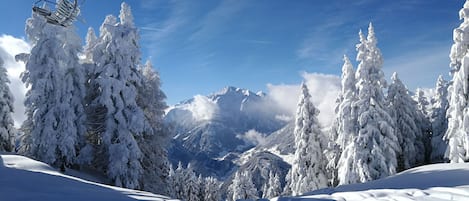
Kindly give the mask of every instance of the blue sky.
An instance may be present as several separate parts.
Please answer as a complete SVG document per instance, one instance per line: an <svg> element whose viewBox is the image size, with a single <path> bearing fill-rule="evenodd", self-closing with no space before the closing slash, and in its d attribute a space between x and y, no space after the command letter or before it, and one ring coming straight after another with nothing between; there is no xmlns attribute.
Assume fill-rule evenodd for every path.
<svg viewBox="0 0 469 201"><path fill-rule="evenodd" d="M235 86L256 91L267 91L267 84L299 84L302 80L301 72L313 72L340 75L342 63L342 55L347 54L353 61L355 57L355 45L358 41L358 29L366 30L369 22L374 24L379 46L382 51L385 62L383 68L388 78L393 71L397 71L404 82L411 89L418 87L433 87L438 74L443 74L448 78L448 56L452 40L452 30L460 24L458 12L465 1L459 0L398 0L388 1L366 0L228 0L181 1L151 0L129 0L137 25L140 29L143 60L151 59L156 69L160 71L164 90L168 97L168 103L173 104L198 94L208 94L227 86ZM9 1L0 8L0 35L5 34L24 38L24 22L31 14L31 6L34 1ZM88 26L98 29L107 14L118 15L121 1L87 0L82 7L82 17L85 22L75 22L81 36L84 37Z"/></svg>

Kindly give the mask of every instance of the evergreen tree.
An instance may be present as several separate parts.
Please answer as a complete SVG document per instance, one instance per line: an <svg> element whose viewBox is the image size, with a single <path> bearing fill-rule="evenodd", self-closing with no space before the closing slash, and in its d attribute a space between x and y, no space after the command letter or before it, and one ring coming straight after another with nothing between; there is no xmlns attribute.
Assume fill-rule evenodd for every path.
<svg viewBox="0 0 469 201"><path fill-rule="evenodd" d="M87 63L92 63L93 59L92 57L93 55L93 50L98 40L98 39L94 30L92 27L89 27L87 32L86 39L86 43L83 49L83 53L85 57L85 61L89 62Z"/></svg>
<svg viewBox="0 0 469 201"><path fill-rule="evenodd" d="M387 110L383 92L386 85L383 71L381 70L383 62L380 50L377 47L377 41L373 27L370 22L367 39L360 30L360 42L357 46L357 59L360 63L357 69L356 76L357 100L351 104L357 107L358 127L358 134L345 148L339 160L338 176L341 184L364 182L388 176L395 173L397 165L396 157L400 150L398 143L398 139L394 131L394 123Z"/></svg>
<svg viewBox="0 0 469 201"><path fill-rule="evenodd" d="M199 201L200 196L199 198L200 187L198 182L198 178L197 178L195 173L192 168L190 162L184 172L184 190L185 194L184 196L184 200L189 201Z"/></svg>
<svg viewBox="0 0 469 201"><path fill-rule="evenodd" d="M398 172L424 163L425 153L422 141L417 140L418 137L423 135L418 121L419 115L416 102L411 97L406 87L398 77L397 73L394 73L391 78L392 82L388 90L388 98L391 115L396 123L395 131L402 151L398 156Z"/></svg>
<svg viewBox="0 0 469 201"><path fill-rule="evenodd" d="M250 199L251 200L255 200L258 198L257 194L257 190L254 184L251 179L252 175L248 172L236 172L235 176L229 188L231 192L231 199L227 199L232 201L241 200L246 200Z"/></svg>
<svg viewBox="0 0 469 201"><path fill-rule="evenodd" d="M221 184L220 183L216 178L212 177L206 177L205 180L204 194L204 198L200 200L207 201L220 201L221 199L221 195L220 188Z"/></svg>
<svg viewBox="0 0 469 201"><path fill-rule="evenodd" d="M97 85L92 85L94 84L93 75L96 70L96 66L94 62L92 57L94 49L98 40L93 28L89 27L86 37L86 43L83 49L82 55L85 57L81 60L84 76L84 81L85 95L83 99L84 112L86 117L86 122L82 125L86 125L86 129L84 139L85 143L80 152L80 156L78 159L80 165L85 166L90 166L94 159L97 154L95 153L97 146L99 143L99 137L95 129L104 127L96 119L96 114L95 107L91 107L91 101L97 97L99 93L99 89ZM99 113L103 116L100 118L104 118L104 113ZM103 161L100 161L101 164Z"/></svg>
<svg viewBox="0 0 469 201"><path fill-rule="evenodd" d="M328 174L330 178L330 182L332 186L336 186L338 184L337 165L342 151L345 147L357 133L357 129L356 125L357 121L356 112L352 104L356 100L355 75L353 67L348 57L344 55L344 63L342 69L342 81L341 92L336 100L337 104L335 110L336 116L331 131L329 146L326 152L326 156L329 161L327 165Z"/></svg>
<svg viewBox="0 0 469 201"><path fill-rule="evenodd" d="M292 183L291 177L292 173L292 169L290 168L286 175L285 180L286 183L283 190L281 194L284 195L292 195L292 187L291 189Z"/></svg>
<svg viewBox="0 0 469 201"><path fill-rule="evenodd" d="M8 78L7 71L3 65L5 64L0 56L0 151L7 151L9 152L14 151L15 147L13 142L15 137L16 132L14 126L14 122L12 117L13 109L13 100L14 102L13 96L9 88L8 83L10 83Z"/></svg>
<svg viewBox="0 0 469 201"><path fill-rule="evenodd" d="M200 173L197 179L197 183L199 191L198 194L198 200L203 201L204 201L205 195L205 190L206 186L205 177L204 179Z"/></svg>
<svg viewBox="0 0 469 201"><path fill-rule="evenodd" d="M418 108L417 112L416 119L421 130L421 135L416 136L416 142L421 142L415 145L418 147L418 151L423 152L424 156L423 160L419 159L419 160L429 164L431 152L431 144L432 128L430 118L429 110L428 106L430 105L424 93L424 91L419 88L417 88L416 92L413 98L417 103L417 108Z"/></svg>
<svg viewBox="0 0 469 201"><path fill-rule="evenodd" d="M444 139L448 141L448 146L444 156L451 162L454 163L460 163L469 161L469 127L467 123L469 120L469 108L468 100L469 94L469 60L468 52L469 42L468 38L469 34L469 1L466 1L463 7L459 12L460 19L463 21L458 28L454 29L453 34L454 43L452 46L450 56L450 65L452 76L452 83L448 89L449 97L449 107L447 111L448 123L448 128L445 134Z"/></svg>
<svg viewBox="0 0 469 201"><path fill-rule="evenodd" d="M432 134L432 147L431 162L444 162L444 157L445 151L447 147L447 142L443 139L446 129L447 131L448 122L446 118L446 112L449 105L447 95L448 97L448 83L444 79L440 74L437 81L435 90L436 94L431 100L432 108L430 118L431 116Z"/></svg>
<svg viewBox="0 0 469 201"><path fill-rule="evenodd" d="M133 25L130 8L127 4L122 3L119 24L114 16L107 16L106 19L100 29L100 36L95 46L93 53L93 59L96 65L96 69L90 79L90 87L96 93L91 96L88 111L93 111L93 114L89 114L90 118L91 131L97 150L95 161L101 161L97 168L105 172L115 185L130 188L139 188L139 183L143 170L140 160L142 159L142 153L137 143L136 138L141 136L145 126L144 123L145 118L143 112L136 102L137 96L137 87L142 82L137 67L140 61L140 55L137 30Z"/></svg>
<svg viewBox="0 0 469 201"><path fill-rule="evenodd" d="M280 195L281 191L281 186L280 179L278 175L279 174L275 174L271 171L269 174L269 179L267 185L266 183L267 188L266 189L263 193L264 194L263 197L266 198L270 199L271 198L277 197Z"/></svg>
<svg viewBox="0 0 469 201"><path fill-rule="evenodd" d="M143 83L138 89L139 95L138 93L137 103L139 107L143 109L146 121L145 129L142 136L138 137L137 141L143 155L142 161L143 173L141 187L145 190L161 194L168 194L170 190L167 187L168 179L169 163L167 156L166 146L169 141L169 132L163 123L163 119L164 111L167 107L165 101L166 96L162 91L160 87L160 78L158 73L154 71L153 67L149 61L148 61L140 72L143 76Z"/></svg>
<svg viewBox="0 0 469 201"><path fill-rule="evenodd" d="M64 50L68 51L69 59L62 62L63 65L69 67L64 70L62 83L63 91L60 97L60 111L63 111L59 117L60 124L56 125L60 134L58 140L60 152L73 157L70 159L66 158L65 164L71 164L73 163L81 165L83 163L80 159L88 157L85 148L87 146L86 137L87 128L86 123L86 115L84 107L84 99L86 94L85 81L85 72L83 66L79 62L78 54L81 49L81 42L77 35L68 29L66 40L70 43L64 43ZM79 155L74 159L75 155Z"/></svg>
<svg viewBox="0 0 469 201"><path fill-rule="evenodd" d="M172 183L172 196L175 198L182 199L185 197L184 186L184 171L185 171L181 162L180 161L176 170L172 171L172 167L170 170L170 176Z"/></svg>
<svg viewBox="0 0 469 201"><path fill-rule="evenodd" d="M321 145L321 132L317 118L319 111L313 104L310 99L311 99L308 89L303 82L300 97L297 109L294 134L295 136L295 145L296 149L294 159L291 170L290 186L293 195L297 195L325 187L327 187L327 179L325 171L326 164Z"/></svg>
<svg viewBox="0 0 469 201"><path fill-rule="evenodd" d="M50 25L41 17L34 14L32 18L28 19L26 30L29 39L33 46L30 56L26 63L26 70L22 75L22 81L30 88L26 95L25 105L27 118L21 127L25 133L22 150L26 154L44 162L59 167L76 163L78 154L83 143L85 129L84 125L85 119L83 112L82 99L84 95L83 78L82 68L78 61L78 54L81 49L81 43L74 31L74 27L63 27Z"/></svg>
<svg viewBox="0 0 469 201"><path fill-rule="evenodd" d="M426 96L425 95L424 91L420 88L417 88L415 93L413 97L413 98L417 103L417 108L426 118L428 115L428 110L429 103Z"/></svg>
<svg viewBox="0 0 469 201"><path fill-rule="evenodd" d="M198 178L189 163L185 169L180 161L176 170L174 170L170 167L168 180L170 185L168 189L173 191L169 193L172 197L188 201L196 201L203 200L207 196L205 192L211 190L206 190L207 187L212 187L212 183L211 186L207 186L204 179L200 175ZM216 197L220 195L212 195ZM211 182L214 183L214 181Z"/></svg>

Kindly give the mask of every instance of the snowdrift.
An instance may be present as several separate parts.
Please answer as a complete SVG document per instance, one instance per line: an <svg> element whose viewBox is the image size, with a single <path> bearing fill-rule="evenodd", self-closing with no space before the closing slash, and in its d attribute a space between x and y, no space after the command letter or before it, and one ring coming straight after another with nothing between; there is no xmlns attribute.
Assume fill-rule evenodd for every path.
<svg viewBox="0 0 469 201"><path fill-rule="evenodd" d="M314 201L318 200L325 201L330 201L334 200L341 201L408 201L412 200L439 201L453 200L464 201L469 201L469 163L461 163L457 164L436 164L417 167L387 178L360 184L345 185L334 188L329 188L311 192L302 196L294 197L280 197L273 200L284 201L309 200Z"/></svg>
<svg viewBox="0 0 469 201"><path fill-rule="evenodd" d="M170 198L146 192L139 191L121 188L105 185L88 181L78 178L62 174L46 164L22 156L7 154L0 154L0 200L4 201L23 200L64 201L62 200L73 201L80 201L85 200L90 201L94 200L99 201L109 200L116 201L129 201L133 200L158 201L170 200Z"/></svg>

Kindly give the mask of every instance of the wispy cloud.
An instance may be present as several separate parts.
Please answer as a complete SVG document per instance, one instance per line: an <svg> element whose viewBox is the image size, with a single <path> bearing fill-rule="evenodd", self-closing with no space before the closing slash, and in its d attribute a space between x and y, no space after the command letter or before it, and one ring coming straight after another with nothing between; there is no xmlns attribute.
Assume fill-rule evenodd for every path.
<svg viewBox="0 0 469 201"><path fill-rule="evenodd" d="M140 7L146 10L152 10L158 7L161 7L161 1L149 0L141 0L140 3Z"/></svg>
<svg viewBox="0 0 469 201"><path fill-rule="evenodd" d="M187 22L187 14L189 7L188 2L184 1L171 1L166 5L157 4L155 0L154 3L151 3L151 6L144 6L145 8L155 10L154 12L157 12L156 8L165 7L165 9L169 10L166 18L160 21L155 21L155 18L147 19L145 24L141 27L142 33L142 38L144 42L144 46L147 46L150 51L156 51L154 47L160 45L162 41L166 40L169 37L174 33L182 26Z"/></svg>
<svg viewBox="0 0 469 201"><path fill-rule="evenodd" d="M307 60L325 63L329 66L334 66L341 62L341 59L343 55L354 51L355 44L358 42L358 25L362 24L365 25L369 22L355 17L357 14L354 10L340 5L333 4L328 7L323 8L320 19L314 19L315 23L300 44L296 52L299 59L303 60ZM362 3L351 5L352 6L360 6L369 2L367 1L360 2Z"/></svg>
<svg viewBox="0 0 469 201"><path fill-rule="evenodd" d="M244 1L234 0L224 0L217 6L205 15L202 20L198 26L197 30L188 38L192 41L195 41L208 39L223 32L225 27L229 26L229 22L234 19L234 17L242 10L245 5Z"/></svg>
<svg viewBox="0 0 469 201"><path fill-rule="evenodd" d="M431 88L434 86L437 79L440 74L444 76L448 81L449 77L448 75L449 69L449 58L450 44L440 44L431 47L427 47L410 51L402 55L393 58L385 59L384 67L383 69L387 77L390 77L393 72L398 72L399 76L408 87L411 90L421 87Z"/></svg>
<svg viewBox="0 0 469 201"><path fill-rule="evenodd" d="M248 43L252 44L263 45L270 45L274 43L273 41L263 40L249 39L251 40L240 40L240 42Z"/></svg>

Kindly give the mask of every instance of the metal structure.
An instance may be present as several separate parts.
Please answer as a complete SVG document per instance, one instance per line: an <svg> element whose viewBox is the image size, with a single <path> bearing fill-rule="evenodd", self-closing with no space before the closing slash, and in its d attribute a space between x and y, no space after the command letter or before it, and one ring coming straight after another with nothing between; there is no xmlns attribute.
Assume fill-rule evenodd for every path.
<svg viewBox="0 0 469 201"><path fill-rule="evenodd" d="M34 5L32 9L37 14L42 16L46 19L48 23L62 26L67 27L71 25L77 18L80 12L78 4L78 0L60 0L56 3L48 0L38 0ZM54 5L55 10L51 10L47 5ZM38 5L42 2L43 5L41 6Z"/></svg>

